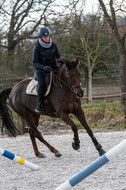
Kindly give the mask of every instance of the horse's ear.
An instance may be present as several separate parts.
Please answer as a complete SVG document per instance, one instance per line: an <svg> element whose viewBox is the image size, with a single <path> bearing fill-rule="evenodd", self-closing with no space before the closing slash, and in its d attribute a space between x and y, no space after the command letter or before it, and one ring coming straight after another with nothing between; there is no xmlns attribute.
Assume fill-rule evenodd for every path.
<svg viewBox="0 0 126 190"><path fill-rule="evenodd" d="M78 58L76 58L75 62L78 67L80 63L80 62Z"/></svg>

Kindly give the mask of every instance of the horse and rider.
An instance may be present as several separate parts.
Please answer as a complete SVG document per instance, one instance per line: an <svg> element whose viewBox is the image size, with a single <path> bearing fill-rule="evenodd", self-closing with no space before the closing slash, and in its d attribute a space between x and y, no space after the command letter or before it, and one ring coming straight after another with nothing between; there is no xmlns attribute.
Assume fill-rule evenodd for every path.
<svg viewBox="0 0 126 190"><path fill-rule="evenodd" d="M13 122L8 105L23 119L24 119L27 124L29 128L29 133L32 143L35 155L38 157L44 157L43 153L39 152L37 145L36 138L49 148L50 151L57 157L61 156L61 153L47 142L43 137L38 128L39 123L40 115L49 115L49 112L47 108L44 104L46 87L46 76L52 73L53 77L51 89L49 93L46 98L51 108L56 114L62 120L71 127L74 135L73 140L72 147L76 150L80 148L80 142L78 132L78 128L70 116L71 113L76 117L87 132L100 155L103 155L105 152L100 144L97 140L87 122L85 116L84 111L81 106L81 101L80 99L83 95L83 91L81 87L80 78L80 73L78 68L79 64L79 60L78 59L70 61L69 59L65 58L66 59L60 58L61 55L58 48L56 44L52 42L51 35L49 29L45 27L41 27L38 33L38 39L33 51L33 64L35 68L35 72L38 83L38 95L30 95L25 92L32 79L25 79L17 83L13 88L9 88L5 89L0 92L0 114L2 121L2 126L0 126L9 136L15 137L18 132ZM59 60L58 63L60 63L61 67L57 67L57 59Z"/></svg>

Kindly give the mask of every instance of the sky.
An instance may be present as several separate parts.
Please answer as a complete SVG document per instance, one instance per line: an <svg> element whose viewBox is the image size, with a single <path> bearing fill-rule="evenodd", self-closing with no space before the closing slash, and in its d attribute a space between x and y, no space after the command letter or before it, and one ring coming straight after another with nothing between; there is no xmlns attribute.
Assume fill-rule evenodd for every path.
<svg viewBox="0 0 126 190"><path fill-rule="evenodd" d="M99 5L98 0L84 0L85 1L85 6L84 10L86 14L89 13L93 12L91 11L95 12L96 12L96 11L98 7L98 3ZM61 0L57 0L56 3L58 5L62 5L66 5L66 1L68 2L68 0ZM61 11L62 9L62 6L61 7L59 8L58 8L59 10L61 8ZM81 3L81 1L84 1L82 0L80 0L80 5ZM105 0L103 1L107 1L109 0Z"/></svg>
<svg viewBox="0 0 126 190"><path fill-rule="evenodd" d="M98 0L85 0L85 5L86 5L84 10L85 14L92 13L92 12L96 12L96 11L98 8Z"/></svg>
<svg viewBox="0 0 126 190"><path fill-rule="evenodd" d="M99 5L99 1L97 0L85 0L85 6L86 4L84 11L85 14L92 13L96 13L98 9ZM117 4L115 6L117 10L117 6L121 5L122 10L126 11L124 10L126 10L126 0L114 0L112 1ZM109 4L110 0L103 0L103 1L105 5ZM118 14L121 15L123 15L121 14L123 13L118 11ZM109 6L108 7L109 9ZM124 14L126 15L125 13Z"/></svg>
<svg viewBox="0 0 126 190"><path fill-rule="evenodd" d="M84 15L93 13L94 14L97 12L99 4L98 0L80 0L80 2L85 1L84 14ZM57 5L59 5L59 7L55 6L52 7L56 9L57 11L57 8L59 12L62 12L62 6L60 6L66 4L66 1L68 2L68 0L58 0L56 2ZM126 6L126 0L114 0L114 2L123 2L121 1L125 2L125 4L124 2L125 6L123 6L124 10ZM38 15L38 13L34 13L34 18L38 18L39 13ZM111 0L103 0L105 4L109 2ZM4 21L4 26L2 27L5 27L6 26ZM78 9L79 11L80 6ZM8 24L8 19L7 22ZM73 0L69 0L71 1ZM1 18L0 20L2 20ZM74 0L73 1L74 3ZM4 20L5 22L5 19ZM2 23L1 24L2 26Z"/></svg>

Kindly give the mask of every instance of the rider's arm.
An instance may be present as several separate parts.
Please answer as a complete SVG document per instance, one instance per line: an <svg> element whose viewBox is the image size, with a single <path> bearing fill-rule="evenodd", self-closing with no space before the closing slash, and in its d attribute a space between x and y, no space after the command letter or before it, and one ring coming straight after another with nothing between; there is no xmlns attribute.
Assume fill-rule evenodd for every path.
<svg viewBox="0 0 126 190"><path fill-rule="evenodd" d="M39 48L36 44L33 51L33 64L36 69L42 70L44 66L45 65L40 64L38 60L39 60Z"/></svg>

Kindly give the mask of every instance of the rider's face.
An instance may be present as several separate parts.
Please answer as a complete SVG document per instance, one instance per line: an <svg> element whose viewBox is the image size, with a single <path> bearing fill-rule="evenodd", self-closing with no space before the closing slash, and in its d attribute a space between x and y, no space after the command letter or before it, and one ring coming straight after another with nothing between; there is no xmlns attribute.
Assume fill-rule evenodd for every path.
<svg viewBox="0 0 126 190"><path fill-rule="evenodd" d="M50 39L50 36L45 36L47 37L41 37L41 38L44 42L48 43Z"/></svg>

